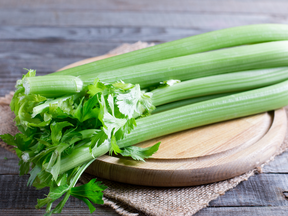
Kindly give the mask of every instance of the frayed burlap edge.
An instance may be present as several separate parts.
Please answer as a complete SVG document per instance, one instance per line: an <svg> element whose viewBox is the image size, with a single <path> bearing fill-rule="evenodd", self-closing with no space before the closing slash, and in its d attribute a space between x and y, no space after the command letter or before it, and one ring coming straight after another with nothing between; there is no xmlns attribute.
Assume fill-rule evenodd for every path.
<svg viewBox="0 0 288 216"><path fill-rule="evenodd" d="M237 186L241 182L246 180L257 172L261 172L263 166L273 160L275 156L284 152L288 147L288 137L286 132L285 140L276 153L265 163L259 167L244 174L227 180L211 184L191 187L167 188L163 188L139 186L132 185L115 182L99 178L103 183L109 187L109 188L104 191L104 205L112 208L119 214L124 216L149 215L153 216L180 215L192 215L210 204L208 203L223 194L227 191ZM13 122L14 115L10 110L9 105L14 92L11 92L10 94L0 98L0 134L8 133L13 134L19 133ZM154 45L141 42L136 43L131 45L125 44L109 52L110 55L115 55ZM79 182L85 183L95 177L88 174L84 173ZM0 146L14 153L13 147L9 146L2 141L0 141Z"/></svg>

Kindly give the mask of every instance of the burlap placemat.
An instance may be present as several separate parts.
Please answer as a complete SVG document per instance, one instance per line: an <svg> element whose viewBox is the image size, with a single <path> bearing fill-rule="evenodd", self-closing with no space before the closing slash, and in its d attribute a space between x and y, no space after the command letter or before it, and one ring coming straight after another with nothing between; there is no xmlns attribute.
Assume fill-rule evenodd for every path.
<svg viewBox="0 0 288 216"><path fill-rule="evenodd" d="M288 147L288 137L286 132L285 140L276 153L270 160L256 169L250 171L240 176L227 180L211 184L191 187L166 188L150 187L138 186L114 182L108 180L97 178L98 180L102 180L109 188L104 191L104 205L112 207L117 212L121 215L129 216L140 215L162 216L173 215L177 216L184 215L192 215L204 207L208 206L209 202L224 194L230 189L235 187L242 181L246 180L257 172L261 172L261 168L267 163L274 159L275 156L285 151ZM8 133L15 134L19 132L13 123L14 115L10 110L9 105L13 93L0 98L0 134ZM80 178L80 182L85 183L96 176L90 176L89 174L85 174ZM0 146L12 152L12 147L5 144L4 142L0 141ZM125 44L125 52L131 51L138 48ZM143 45L143 43L139 42L135 44L141 48L148 46L150 44ZM118 48L117 54L124 49ZM113 50L112 54L116 54Z"/></svg>

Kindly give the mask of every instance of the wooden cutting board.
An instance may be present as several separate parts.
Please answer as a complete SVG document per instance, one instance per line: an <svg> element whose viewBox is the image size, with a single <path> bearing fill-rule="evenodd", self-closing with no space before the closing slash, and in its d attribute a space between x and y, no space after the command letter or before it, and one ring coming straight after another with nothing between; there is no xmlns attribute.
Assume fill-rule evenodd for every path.
<svg viewBox="0 0 288 216"><path fill-rule="evenodd" d="M105 155L97 159L86 171L86 172L96 176L115 181L138 185L168 187L189 186L205 184L219 181L231 178L244 173L257 167L271 158L280 146L284 139L287 127L286 113L284 109L269 112L219 123L179 132L137 144L140 147L148 147L160 141L161 145L157 153L153 155L153 158L147 159L145 163L119 156L113 156ZM110 55L105 55L88 59L67 66L59 70L61 70L112 56Z"/></svg>

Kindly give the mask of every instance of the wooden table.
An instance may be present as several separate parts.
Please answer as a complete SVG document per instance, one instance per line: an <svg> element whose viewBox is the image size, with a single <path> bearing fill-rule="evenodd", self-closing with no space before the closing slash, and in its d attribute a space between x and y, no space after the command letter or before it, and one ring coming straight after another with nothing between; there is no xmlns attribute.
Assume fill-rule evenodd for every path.
<svg viewBox="0 0 288 216"><path fill-rule="evenodd" d="M176 0L147 0L143 1L123 0L106 1L102 0L72 0L68 1L62 0L0 0L0 97L14 89L15 81L20 78L24 72L23 68L37 69L39 75L50 73L64 66L79 60L103 54L123 43L133 43L139 40L148 42L161 43L213 30L242 25L262 23L288 23L288 1L282 0L217 0ZM277 158L263 169L263 173L252 177L216 200L212 201L209 206L196 214L197 216L212 215L287 215L288 207L288 151ZM35 210L36 198L43 198L47 190L38 191L32 188L26 187L28 176L18 177L18 160L16 156L0 147L0 215L42 215L45 210ZM71 198L63 211L63 215L89 215L88 208L81 201ZM114 210L100 206L94 215L117 215Z"/></svg>

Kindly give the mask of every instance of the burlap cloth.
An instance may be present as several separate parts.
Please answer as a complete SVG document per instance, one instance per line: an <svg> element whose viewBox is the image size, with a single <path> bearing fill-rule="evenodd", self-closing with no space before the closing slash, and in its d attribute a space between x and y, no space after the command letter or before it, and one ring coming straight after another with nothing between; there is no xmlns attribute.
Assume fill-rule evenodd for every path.
<svg viewBox="0 0 288 216"><path fill-rule="evenodd" d="M162 216L173 215L177 216L184 215L192 215L201 209L209 205L209 202L215 199L220 195L224 195L226 191L235 187L242 181L246 180L257 172L261 172L261 168L270 161L274 159L275 156L284 152L288 147L288 137L286 132L285 140L276 153L269 161L259 167L244 174L231 179L211 184L191 187L166 188L138 186L120 183L98 178L96 179L103 181L109 188L104 191L104 205L112 207L117 212L121 215L129 216L140 215ZM19 133L13 122L14 115L10 110L9 105L13 93L0 98L0 134L8 133L13 134ZM149 46L149 44L139 42L131 46L126 44L121 47L116 49L108 54L117 54L130 51ZM80 182L85 183L96 177L85 174L80 178ZM0 146L8 150L13 152L12 147L7 145L2 141L0 141Z"/></svg>

